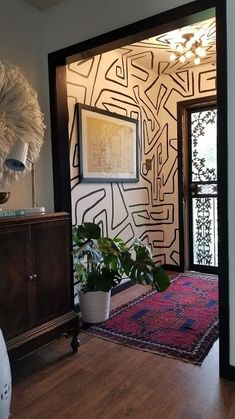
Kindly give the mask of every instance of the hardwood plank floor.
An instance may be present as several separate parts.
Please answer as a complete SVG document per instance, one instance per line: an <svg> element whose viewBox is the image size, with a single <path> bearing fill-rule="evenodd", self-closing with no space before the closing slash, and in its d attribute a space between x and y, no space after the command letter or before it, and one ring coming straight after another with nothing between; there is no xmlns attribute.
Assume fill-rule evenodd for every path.
<svg viewBox="0 0 235 419"><path fill-rule="evenodd" d="M235 419L235 383L219 379L218 364L218 342L216 342L201 367L169 358L130 348L82 333L80 334L81 346L77 354L72 354L70 350L70 341L63 338L18 362L13 374L14 379L12 400L11 419L58 419L62 418L77 419L122 419L126 418L141 419ZM146 291L146 286L134 286L112 297L112 307L122 304Z"/></svg>

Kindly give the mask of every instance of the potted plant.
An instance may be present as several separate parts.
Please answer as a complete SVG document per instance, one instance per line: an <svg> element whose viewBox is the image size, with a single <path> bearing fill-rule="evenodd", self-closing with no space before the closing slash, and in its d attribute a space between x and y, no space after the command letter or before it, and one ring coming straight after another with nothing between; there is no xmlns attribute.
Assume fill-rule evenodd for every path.
<svg viewBox="0 0 235 419"><path fill-rule="evenodd" d="M167 274L161 266L156 266L153 260L149 247L137 240L134 242L133 256L121 238L116 238L102 237L100 228L97 224L87 222L73 228L73 244L74 266L75 284L78 285L78 289L80 308L83 321L90 323L98 323L108 319L109 317L111 289L120 283L124 275L130 278L134 283L139 284L151 285L153 289L160 291L166 290L170 284L170 280Z"/></svg>

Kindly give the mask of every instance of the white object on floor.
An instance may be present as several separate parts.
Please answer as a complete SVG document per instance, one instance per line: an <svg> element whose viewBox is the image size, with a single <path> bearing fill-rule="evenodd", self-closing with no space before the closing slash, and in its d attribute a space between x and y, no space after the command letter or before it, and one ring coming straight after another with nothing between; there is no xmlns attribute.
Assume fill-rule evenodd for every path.
<svg viewBox="0 0 235 419"><path fill-rule="evenodd" d="M1 329L0 328L0 419L8 419L9 417L10 412L11 394L11 372L10 367L9 360L4 339L2 333Z"/></svg>

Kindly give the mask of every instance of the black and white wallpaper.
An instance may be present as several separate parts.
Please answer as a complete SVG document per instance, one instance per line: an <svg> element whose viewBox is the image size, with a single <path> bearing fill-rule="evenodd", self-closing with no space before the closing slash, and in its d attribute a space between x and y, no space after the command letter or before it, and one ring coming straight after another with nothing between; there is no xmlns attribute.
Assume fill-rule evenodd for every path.
<svg viewBox="0 0 235 419"><path fill-rule="evenodd" d="M167 61L158 61L157 50L143 44L138 43L73 63L67 66L67 86L69 117L72 212L73 224L79 224L86 221L93 221L100 224L104 235L121 236L131 248L134 238L139 238L151 247L155 260L164 264L179 265L179 226L178 201L177 102L215 94L216 82L215 62L198 66L183 65L174 72L174 66ZM139 123L140 139L140 180L136 183L79 183L78 142L75 106L77 102L92 106L137 119ZM151 170L146 169L146 158L152 161Z"/></svg>

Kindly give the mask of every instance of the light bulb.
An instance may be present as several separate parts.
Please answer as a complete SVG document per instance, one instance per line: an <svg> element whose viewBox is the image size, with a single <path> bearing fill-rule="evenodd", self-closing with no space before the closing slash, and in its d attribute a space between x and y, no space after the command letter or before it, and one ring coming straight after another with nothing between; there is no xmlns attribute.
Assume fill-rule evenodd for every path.
<svg viewBox="0 0 235 419"><path fill-rule="evenodd" d="M175 53L171 53L173 54L170 54L170 61L174 61L178 58L177 57Z"/></svg>
<svg viewBox="0 0 235 419"><path fill-rule="evenodd" d="M197 47L195 51L198 56L202 58L205 57L206 53L204 49L200 47Z"/></svg>
<svg viewBox="0 0 235 419"><path fill-rule="evenodd" d="M190 59L192 56L193 55L191 50L188 50L185 54L186 58Z"/></svg>
<svg viewBox="0 0 235 419"><path fill-rule="evenodd" d="M208 41L205 39L202 40L202 45L203 47L207 47L208 45Z"/></svg>
<svg viewBox="0 0 235 419"><path fill-rule="evenodd" d="M199 65L200 63L200 57L195 57L194 59L194 63L195 65Z"/></svg>
<svg viewBox="0 0 235 419"><path fill-rule="evenodd" d="M192 41L190 40L188 41L187 41L185 45L187 49L190 49L192 46Z"/></svg>
<svg viewBox="0 0 235 419"><path fill-rule="evenodd" d="M186 60L185 56L183 54L181 57L180 55L179 61L182 63L184 63Z"/></svg>
<svg viewBox="0 0 235 419"><path fill-rule="evenodd" d="M177 49L178 52L182 53L184 50L184 48L182 44L179 44L176 49Z"/></svg>

